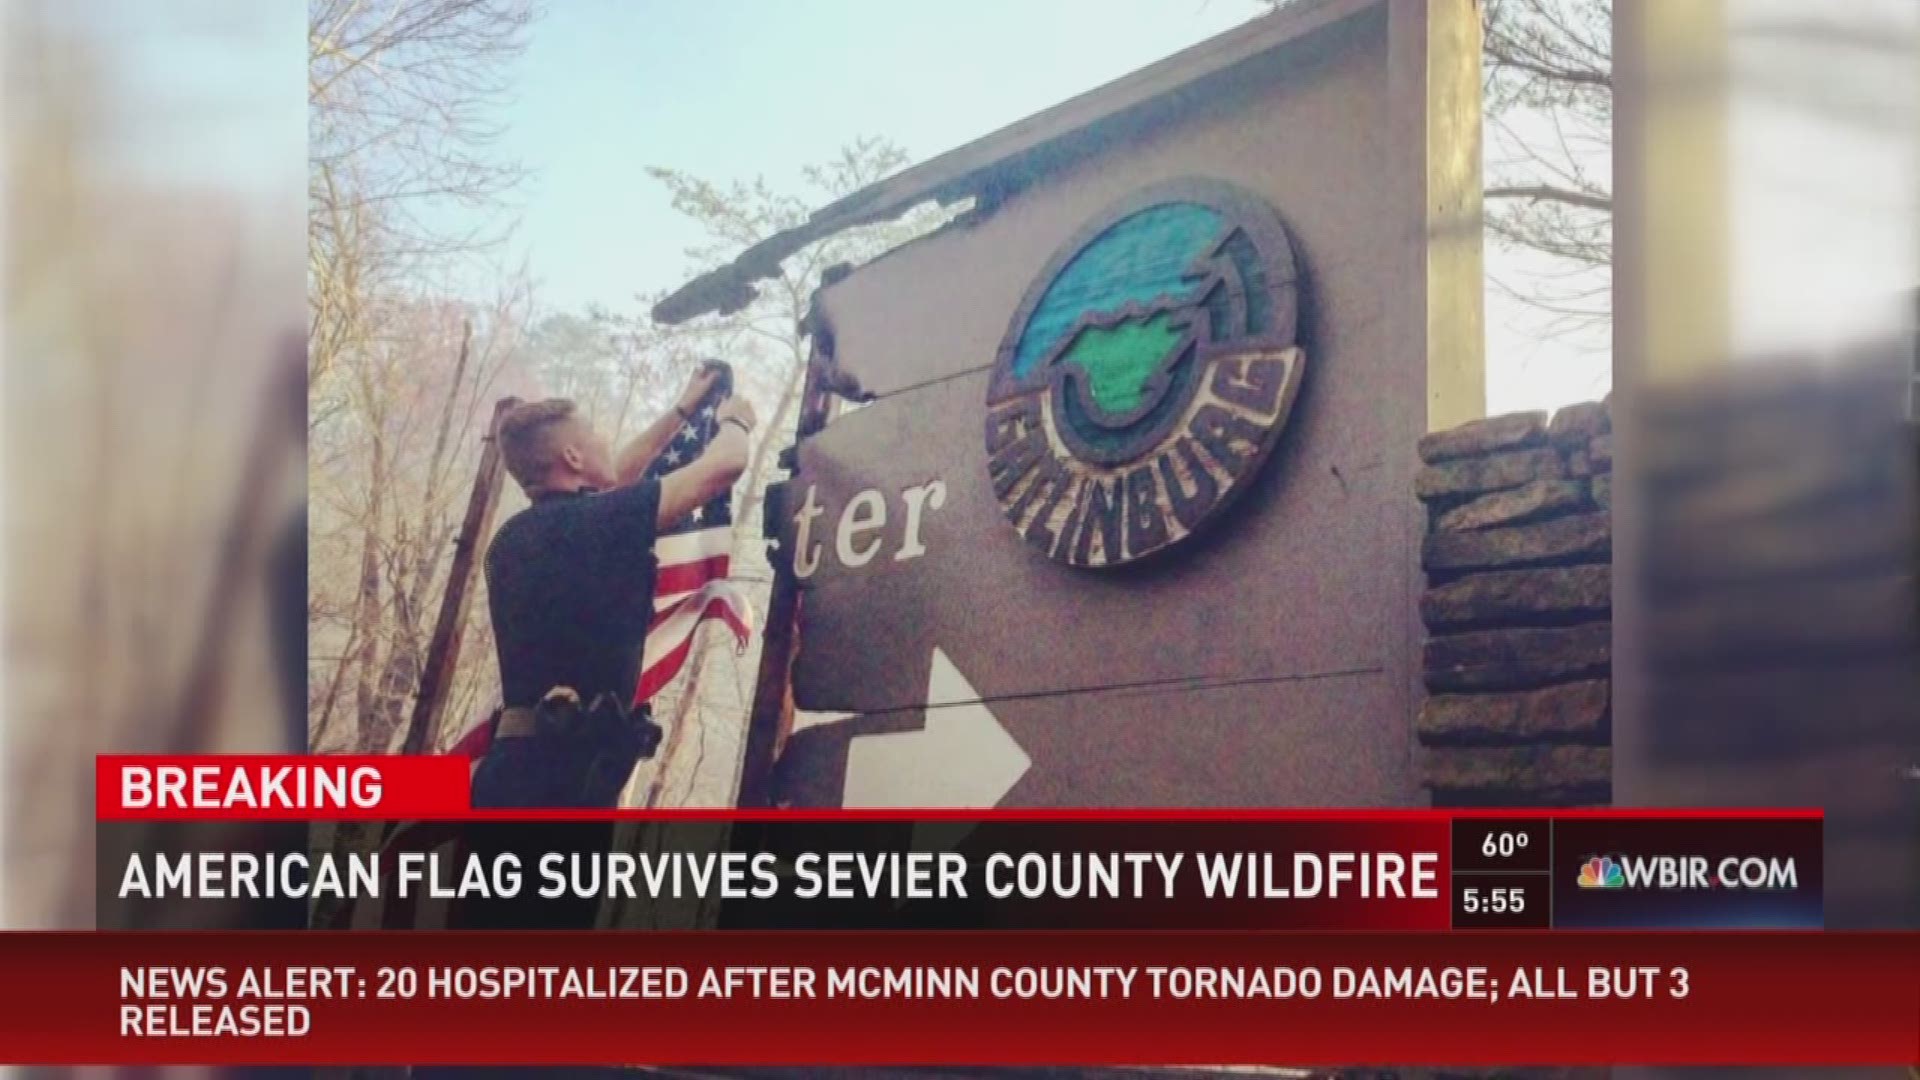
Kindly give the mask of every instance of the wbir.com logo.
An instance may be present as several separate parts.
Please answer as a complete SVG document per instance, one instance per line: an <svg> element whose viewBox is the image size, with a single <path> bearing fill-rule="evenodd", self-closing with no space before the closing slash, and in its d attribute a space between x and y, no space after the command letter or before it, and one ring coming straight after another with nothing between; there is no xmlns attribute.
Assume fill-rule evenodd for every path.
<svg viewBox="0 0 1920 1080"><path fill-rule="evenodd" d="M1582 864L1577 881L1579 887L1585 889L1622 889L1626 883L1621 865L1609 856L1591 857Z"/></svg>
<svg viewBox="0 0 1920 1080"><path fill-rule="evenodd" d="M1582 889L1683 891L1706 890L1792 891L1798 888L1799 871L1795 857L1730 856L1720 859L1717 865L1707 856L1634 856L1617 853L1590 856L1581 864L1576 884Z"/></svg>

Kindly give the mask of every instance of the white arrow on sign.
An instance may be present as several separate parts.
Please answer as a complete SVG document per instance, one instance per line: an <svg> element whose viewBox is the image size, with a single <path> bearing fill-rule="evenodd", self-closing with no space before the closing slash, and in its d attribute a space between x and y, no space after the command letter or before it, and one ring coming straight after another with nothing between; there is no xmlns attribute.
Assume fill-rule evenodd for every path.
<svg viewBox="0 0 1920 1080"><path fill-rule="evenodd" d="M982 702L978 693L940 648L933 649L925 724L921 730L867 735L854 738L849 743L842 805L849 808L903 808L926 807L983 808L994 806L1031 767L1031 759Z"/></svg>

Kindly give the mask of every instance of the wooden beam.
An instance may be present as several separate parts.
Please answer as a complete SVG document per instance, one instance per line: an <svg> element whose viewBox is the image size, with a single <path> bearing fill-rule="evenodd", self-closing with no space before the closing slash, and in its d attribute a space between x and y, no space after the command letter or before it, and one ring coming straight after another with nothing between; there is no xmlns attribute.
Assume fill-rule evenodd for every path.
<svg viewBox="0 0 1920 1080"><path fill-rule="evenodd" d="M500 494L504 469L497 438L498 426L508 410L520 403L518 398L506 397L497 402L485 436L484 446L462 525L455 542L451 566L436 625L429 644L418 691L401 752L405 754L428 753L440 726L453 673L457 666L473 592L473 580L482 541L490 534Z"/></svg>
<svg viewBox="0 0 1920 1080"><path fill-rule="evenodd" d="M790 551L776 550L769 552L773 578L755 686L744 744L736 805L753 808L770 806L773 769L792 725L791 669L797 645L800 596ZM798 444L823 429L832 410L834 400L823 377L822 335L816 333L801 393L795 447L786 453L797 456ZM781 523L769 517L762 528L776 535ZM797 460L783 456L790 476L797 468Z"/></svg>
<svg viewBox="0 0 1920 1080"><path fill-rule="evenodd" d="M1425 431L1442 430L1484 416L1486 399L1484 310L1481 50L1482 34L1480 5L1474 0L1433 0L1429 3L1390 3L1389 86L1392 103L1390 130L1396 145L1413 151L1412 166L1401 175L1408 186L1394 210L1421 241L1408 249L1423 252L1424 264L1405 268L1424 313L1424 324L1408 328L1409 362L1425 364L1427 380Z"/></svg>
<svg viewBox="0 0 1920 1080"><path fill-rule="evenodd" d="M1730 333L1730 253L1726 78L1728 40L1723 0L1623 0L1616 9L1614 28L1616 85L1614 171L1616 257L1614 270L1616 387L1660 384L1716 370L1727 362Z"/></svg>

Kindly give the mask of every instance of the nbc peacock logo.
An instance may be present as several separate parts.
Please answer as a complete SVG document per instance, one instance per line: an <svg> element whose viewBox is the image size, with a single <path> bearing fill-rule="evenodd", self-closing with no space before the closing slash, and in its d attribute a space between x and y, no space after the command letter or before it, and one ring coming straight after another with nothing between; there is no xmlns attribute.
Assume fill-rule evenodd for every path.
<svg viewBox="0 0 1920 1080"><path fill-rule="evenodd" d="M986 439L991 485L1004 513L1026 543L1055 560L1079 567L1106 567L1132 562L1178 543L1216 517L1249 483L1286 425L1306 363L1296 338L1299 279L1290 237L1275 211L1253 194L1220 181L1189 179L1150 186L1096 217L1060 249L1031 285L1003 339L989 384Z"/></svg>
<svg viewBox="0 0 1920 1080"><path fill-rule="evenodd" d="M1622 866L1610 856L1589 857L1581 866L1577 882L1578 886L1584 889L1616 889L1623 888L1625 884Z"/></svg>

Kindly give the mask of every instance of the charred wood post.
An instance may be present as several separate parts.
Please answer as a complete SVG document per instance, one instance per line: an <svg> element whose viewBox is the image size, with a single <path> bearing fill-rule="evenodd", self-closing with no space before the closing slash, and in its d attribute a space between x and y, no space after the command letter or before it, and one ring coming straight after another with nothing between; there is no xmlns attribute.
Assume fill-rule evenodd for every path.
<svg viewBox="0 0 1920 1080"><path fill-rule="evenodd" d="M491 530L502 484L503 465L497 439L499 423L509 410L520 403L518 398L506 397L497 402L484 439L485 444L461 528L454 545L452 562L436 625L428 646L415 703L401 751L404 755L426 753L440 727L453 673L457 666L472 597L474 572L482 540Z"/></svg>

